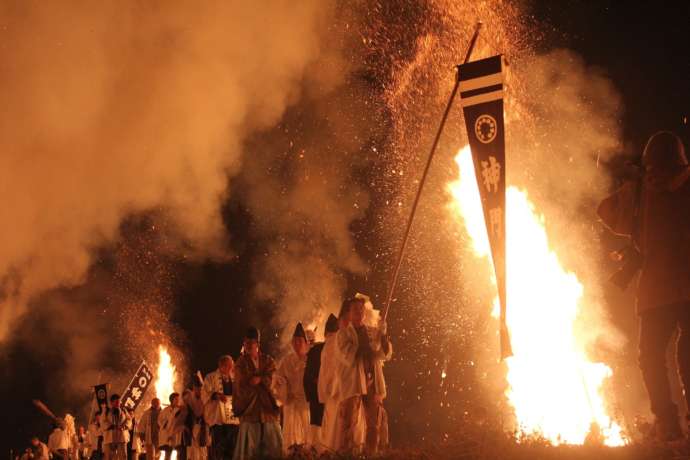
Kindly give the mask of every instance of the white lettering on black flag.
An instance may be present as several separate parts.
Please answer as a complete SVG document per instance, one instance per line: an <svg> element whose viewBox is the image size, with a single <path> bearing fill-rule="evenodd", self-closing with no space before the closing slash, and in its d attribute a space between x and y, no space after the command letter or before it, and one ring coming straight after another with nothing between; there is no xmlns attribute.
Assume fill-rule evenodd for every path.
<svg viewBox="0 0 690 460"><path fill-rule="evenodd" d="M500 322L501 356L505 358L512 355L512 351L506 321L506 296L505 199L506 186L504 121L503 112L503 68L502 55L464 64L459 67L459 88L465 121L484 213L494 266L500 303Z"/></svg>
<svg viewBox="0 0 690 460"><path fill-rule="evenodd" d="M150 386L153 376L152 372L144 361L140 366L121 398L121 402L122 406L132 412L134 412L140 403L147 389Z"/></svg>

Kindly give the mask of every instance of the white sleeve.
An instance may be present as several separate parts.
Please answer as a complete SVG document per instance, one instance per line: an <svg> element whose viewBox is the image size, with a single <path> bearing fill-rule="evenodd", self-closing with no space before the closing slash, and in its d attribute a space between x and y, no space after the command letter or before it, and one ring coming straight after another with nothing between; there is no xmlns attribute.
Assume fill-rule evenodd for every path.
<svg viewBox="0 0 690 460"><path fill-rule="evenodd" d="M145 437L149 422L150 416L150 411L148 410L143 413L141 418L137 427L137 432L139 433L143 433Z"/></svg>
<svg viewBox="0 0 690 460"><path fill-rule="evenodd" d="M202 399L204 403L208 403L210 401L213 394L216 390L213 383L214 377L214 373L208 373L204 379L202 390Z"/></svg>
<svg viewBox="0 0 690 460"><path fill-rule="evenodd" d="M347 365L351 365L355 362L358 345L356 333L353 334L354 330L351 325L346 328L339 330L336 336L336 355L340 361Z"/></svg>

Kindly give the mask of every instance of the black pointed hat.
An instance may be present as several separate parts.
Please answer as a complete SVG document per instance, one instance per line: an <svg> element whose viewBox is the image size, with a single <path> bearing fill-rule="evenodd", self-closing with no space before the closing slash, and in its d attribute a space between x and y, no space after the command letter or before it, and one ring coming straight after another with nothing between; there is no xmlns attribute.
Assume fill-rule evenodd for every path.
<svg viewBox="0 0 690 460"><path fill-rule="evenodd" d="M305 339L306 341L306 335L305 331L301 322L298 322L295 328L295 330L293 334L293 338L297 337L301 337Z"/></svg>
<svg viewBox="0 0 690 460"><path fill-rule="evenodd" d="M192 375L192 387L203 387L203 380L201 377L199 372L198 371Z"/></svg>
<svg viewBox="0 0 690 460"><path fill-rule="evenodd" d="M260 334L259 330L255 327L254 326L250 326L247 330L245 336L246 339L250 339L260 341Z"/></svg>
<svg viewBox="0 0 690 460"><path fill-rule="evenodd" d="M338 321L338 320L335 315L331 313L327 319L325 326L325 331L326 333L330 333L337 332L339 328Z"/></svg>

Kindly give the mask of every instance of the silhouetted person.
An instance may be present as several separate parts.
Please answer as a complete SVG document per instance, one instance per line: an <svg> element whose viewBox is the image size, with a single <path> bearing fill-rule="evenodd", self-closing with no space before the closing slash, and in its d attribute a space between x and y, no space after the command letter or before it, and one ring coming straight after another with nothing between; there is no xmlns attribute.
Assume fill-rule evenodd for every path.
<svg viewBox="0 0 690 460"><path fill-rule="evenodd" d="M616 192L601 203L597 212L607 227L615 233L631 237L639 255L641 271L637 287L637 308L640 320L639 362L655 419L656 434L661 440L671 441L682 437L677 408L671 397L665 358L665 352L669 341L678 328L680 332L677 344L677 365L685 389L686 403L690 407L690 183L690 171L681 140L672 132L658 132L649 139L642 156L643 170L641 181L628 181Z"/></svg>

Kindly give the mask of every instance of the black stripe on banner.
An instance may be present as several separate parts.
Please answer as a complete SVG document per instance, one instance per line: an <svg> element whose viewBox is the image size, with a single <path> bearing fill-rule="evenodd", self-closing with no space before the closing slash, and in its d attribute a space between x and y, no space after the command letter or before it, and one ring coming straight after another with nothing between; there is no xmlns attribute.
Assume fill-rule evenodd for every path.
<svg viewBox="0 0 690 460"><path fill-rule="evenodd" d="M502 90L503 86L502 84L497 84L463 92L460 94L462 99L495 91Z"/></svg>
<svg viewBox="0 0 690 460"><path fill-rule="evenodd" d="M465 64L459 66L459 77L460 81L464 81L502 72L502 64L501 55L499 55L477 61L475 61Z"/></svg>

